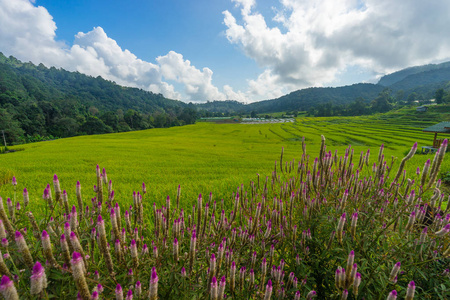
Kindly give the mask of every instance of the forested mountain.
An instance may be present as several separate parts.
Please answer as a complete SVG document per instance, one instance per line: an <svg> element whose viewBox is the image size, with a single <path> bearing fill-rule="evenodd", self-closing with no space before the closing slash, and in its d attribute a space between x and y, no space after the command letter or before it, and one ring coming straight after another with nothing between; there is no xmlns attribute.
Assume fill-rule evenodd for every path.
<svg viewBox="0 0 450 300"><path fill-rule="evenodd" d="M41 64L37 66L31 63L23 63L13 57L8 58L0 53L0 130L5 130L6 136L9 143L25 142L32 140L38 140L43 137L64 137L82 134L91 134L124 131L157 127L167 127L194 123L196 118L196 109L191 105L178 101L166 99L161 95L135 88L123 87L99 77L95 78L76 72L70 72L52 67L48 68Z"/></svg>
<svg viewBox="0 0 450 300"><path fill-rule="evenodd" d="M340 106L339 111L346 110L345 106L360 107L363 103L366 107L365 112L370 111L370 106L374 100L385 99L390 99L390 102L411 102L415 100L424 100L434 98L436 91L441 89L445 91L450 90L450 62L437 65L431 65L409 68L387 75L381 78L378 84L361 83L340 87L308 88L292 92L279 98L257 102L245 105L235 101L227 101L224 103L217 101L210 102L198 105L198 109L213 112L229 114L233 112L247 114L253 111L259 114L288 111L304 111L324 107L335 107ZM388 106L382 105L384 111ZM359 108L353 111L362 111ZM375 107L380 108L377 104Z"/></svg>
<svg viewBox="0 0 450 300"><path fill-rule="evenodd" d="M450 62L446 62L439 64L430 64L421 66L417 66L403 69L399 71L386 75L380 78L378 84L385 86L390 86L407 78L408 76L425 72L433 71L441 69L450 68ZM431 72L427 74L432 74Z"/></svg>
<svg viewBox="0 0 450 300"><path fill-rule="evenodd" d="M273 112L290 110L305 111L314 106L325 103L340 104L348 104L360 97L367 99L373 99L385 88L378 85L362 83L340 87L312 88L302 89L276 99L252 103L247 106L250 111L254 110L259 113Z"/></svg>

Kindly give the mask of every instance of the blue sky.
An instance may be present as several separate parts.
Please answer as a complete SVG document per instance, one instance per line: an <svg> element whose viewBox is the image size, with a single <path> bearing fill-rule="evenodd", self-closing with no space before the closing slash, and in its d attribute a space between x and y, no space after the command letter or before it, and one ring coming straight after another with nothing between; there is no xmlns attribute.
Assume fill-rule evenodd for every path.
<svg viewBox="0 0 450 300"><path fill-rule="evenodd" d="M450 59L450 42L445 28L450 28L450 1L438 0L427 2L419 0L403 1L377 0L311 0L307 1L293 0L270 1L264 0L205 0L193 1L169 0L143 1L89 0L67 1L45 0L0 0L0 51L26 61L64 68L94 76L101 76L120 84L162 93L167 97L189 102L202 102L208 100L235 100L250 102L277 97L298 89L313 86L335 86L363 82L375 82L379 76L409 66L445 61Z"/></svg>

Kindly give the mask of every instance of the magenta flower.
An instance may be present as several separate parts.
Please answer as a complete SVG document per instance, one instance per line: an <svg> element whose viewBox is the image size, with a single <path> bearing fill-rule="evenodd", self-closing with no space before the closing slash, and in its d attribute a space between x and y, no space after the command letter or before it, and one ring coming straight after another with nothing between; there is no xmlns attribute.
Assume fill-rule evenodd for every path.
<svg viewBox="0 0 450 300"><path fill-rule="evenodd" d="M38 294L42 292L47 286L47 280L44 269L38 260L33 267L32 272L30 293L33 294Z"/></svg>
<svg viewBox="0 0 450 300"><path fill-rule="evenodd" d="M389 294L387 298L387 300L396 300L397 298L397 292L396 290L392 290Z"/></svg>

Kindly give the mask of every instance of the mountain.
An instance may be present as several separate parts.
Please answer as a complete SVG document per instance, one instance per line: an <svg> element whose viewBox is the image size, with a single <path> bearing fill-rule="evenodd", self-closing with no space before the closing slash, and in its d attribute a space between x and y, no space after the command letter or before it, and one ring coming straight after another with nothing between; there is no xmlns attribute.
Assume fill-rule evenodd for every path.
<svg viewBox="0 0 450 300"><path fill-rule="evenodd" d="M125 87L118 85L99 76L95 78L76 72L70 72L63 69L56 69L55 67L47 68L41 64L37 66L31 63L23 63L13 57L7 58L0 52L0 92L2 95L2 104L12 98L22 99L29 98L39 101L48 101L55 102L67 99L75 99L85 106L94 106L100 110L115 110L120 109L124 110L133 109L146 113L161 109L168 107L183 107L187 105L180 101L170 100L165 98L161 95L135 88Z"/></svg>
<svg viewBox="0 0 450 300"><path fill-rule="evenodd" d="M394 95L396 101L407 100L410 95L415 99L427 99L434 98L436 90L441 89L447 90L450 89L450 62L438 64L433 64L408 68L382 77L378 84L361 83L340 87L308 88L295 91L275 99L261 101L245 105L245 104L235 101L215 101L197 105L198 109L210 112L227 113L249 113L253 111L257 113L265 113L295 111L305 111L319 106L325 104L330 104L334 106L347 105L354 102L358 99L363 99L366 104L375 99L383 90L387 89Z"/></svg>
<svg viewBox="0 0 450 300"><path fill-rule="evenodd" d="M196 111L193 106L180 101L167 99L162 95L135 88L121 86L100 77L95 78L76 72L70 72L63 69L48 68L41 64L37 66L31 63L24 63L11 56L7 58L0 52L0 129L5 130L7 143L16 143L32 141L43 136L52 137L65 137L83 134L90 134L125 131L158 127L167 127L194 123L196 118Z"/></svg>
<svg viewBox="0 0 450 300"><path fill-rule="evenodd" d="M396 72L381 77L378 83L379 84L386 87L394 85L394 84L403 80L410 76L422 73L426 73L431 74L435 71L439 71L441 69L446 69L450 68L450 62L445 62L438 64L431 64L406 68Z"/></svg>
<svg viewBox="0 0 450 300"><path fill-rule="evenodd" d="M348 104L354 101L358 98L370 99L374 98L385 88L379 85L364 83L359 83L348 86L338 87L314 88L308 88L292 92L279 98L275 99L252 103L247 106L247 111L255 111L259 113L277 112L284 111L305 111L314 106L325 103L329 103L341 105L344 104Z"/></svg>

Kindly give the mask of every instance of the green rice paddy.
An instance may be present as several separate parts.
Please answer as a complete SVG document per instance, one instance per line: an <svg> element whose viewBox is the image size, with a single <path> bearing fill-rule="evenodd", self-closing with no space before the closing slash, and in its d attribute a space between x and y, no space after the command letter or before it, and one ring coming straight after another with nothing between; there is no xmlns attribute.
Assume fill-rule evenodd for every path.
<svg viewBox="0 0 450 300"><path fill-rule="evenodd" d="M385 155L398 157L398 162L416 141L419 145L418 154L423 146L432 144L433 134L423 133L422 129L449 118L446 112L440 108L424 113L417 113L412 109L377 115L360 117L298 118L295 123L279 124L220 124L200 122L194 125L164 129L155 129L125 133L84 136L16 146L24 150L0 156L0 197L14 197L14 190L10 182L12 176L18 177L17 199L21 199L22 190L26 187L29 191L31 205L43 206L42 193L47 184L52 184L53 174L57 174L60 179L62 189L67 190L70 202L75 203L75 188L77 180L81 182L84 201L90 203L89 199L95 196L93 189L96 180L95 169L97 164L106 169L108 178L112 180L115 193L115 200L121 203L132 203L132 193L141 189L142 182L146 183L148 192L146 199L149 205L154 202L161 204L168 195L174 199L178 185L182 187L181 200L184 204L195 203L199 193L206 194L212 192L214 200L229 199L238 186L257 179L258 172L264 178L272 172L275 160L279 160L281 150L284 146L284 161L301 158L301 138L306 137L308 155L315 157L318 153L322 133L327 138L328 151L337 149L340 156L350 144L355 150L356 164L361 151L371 150L371 162L375 162L380 144L385 144ZM415 171L418 166L422 169L425 161L434 157L429 154L416 156L408 162L408 177L416 178ZM443 170L450 170L449 158L444 161Z"/></svg>

